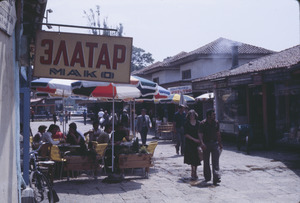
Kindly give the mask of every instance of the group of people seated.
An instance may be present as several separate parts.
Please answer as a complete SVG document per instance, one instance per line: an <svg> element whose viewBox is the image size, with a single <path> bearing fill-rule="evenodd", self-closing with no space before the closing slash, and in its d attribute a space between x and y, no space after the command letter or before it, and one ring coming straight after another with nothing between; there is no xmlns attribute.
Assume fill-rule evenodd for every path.
<svg viewBox="0 0 300 203"><path fill-rule="evenodd" d="M78 155L85 155L89 154L88 152L93 150L93 146L92 142L103 143L111 143L110 135L112 131L112 125L108 123L104 127L104 129L98 127L100 126L99 121L93 121L93 128L88 131L84 133L78 131L76 123L69 124L69 129L67 135L64 135L60 130L59 126L54 124L50 125L46 132L47 126L43 125L39 126L38 131L33 137L32 148L36 149L43 143L49 143L55 145L62 143L68 143L71 145L80 145L80 149L78 149ZM129 141L129 134L126 128L120 123L115 127L114 140L114 145L118 145L124 140Z"/></svg>

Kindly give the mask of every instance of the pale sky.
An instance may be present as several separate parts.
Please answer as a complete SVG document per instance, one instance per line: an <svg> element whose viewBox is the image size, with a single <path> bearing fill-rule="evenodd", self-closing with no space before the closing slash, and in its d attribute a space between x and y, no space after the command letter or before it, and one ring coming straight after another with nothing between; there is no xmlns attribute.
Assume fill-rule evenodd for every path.
<svg viewBox="0 0 300 203"><path fill-rule="evenodd" d="M100 5L101 19L107 18L110 26L116 26L121 22L124 27L124 36L133 38L133 45L151 53L155 61L161 61L167 57L176 55L182 51L189 52L205 45L221 37L236 41L253 45L275 51L280 51L298 45L300 40L299 29L300 24L299 19L299 6L296 0L96 0L48 0L47 9L53 9L48 18L49 23L68 24L74 25L87 26L87 19L84 17L83 10L96 9L96 5ZM89 30L81 30L70 28L61 28L60 32L70 32L89 33ZM53 27L52 31L58 31L58 27ZM44 30L49 30L45 26Z"/></svg>

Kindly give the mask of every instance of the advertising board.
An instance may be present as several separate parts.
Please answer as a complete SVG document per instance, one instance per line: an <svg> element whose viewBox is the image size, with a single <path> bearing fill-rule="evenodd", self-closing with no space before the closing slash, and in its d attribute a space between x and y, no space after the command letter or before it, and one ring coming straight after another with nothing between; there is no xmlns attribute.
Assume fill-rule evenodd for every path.
<svg viewBox="0 0 300 203"><path fill-rule="evenodd" d="M124 37L105 36L82 34L38 31L36 37L34 68L34 76L38 77L55 78L81 80L86 80L121 83L129 83L130 79L130 71L132 48L132 38Z"/></svg>

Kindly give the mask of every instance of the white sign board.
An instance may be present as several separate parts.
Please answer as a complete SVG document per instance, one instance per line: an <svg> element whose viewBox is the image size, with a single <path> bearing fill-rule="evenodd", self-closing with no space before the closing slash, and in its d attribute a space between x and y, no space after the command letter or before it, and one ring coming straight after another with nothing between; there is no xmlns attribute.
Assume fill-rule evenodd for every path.
<svg viewBox="0 0 300 203"><path fill-rule="evenodd" d="M130 71L132 48L132 38L94 35L70 33L62 33L38 31L36 37L36 41L34 67L34 76L41 77L54 78L97 81L123 83L129 83L130 79Z"/></svg>
<svg viewBox="0 0 300 203"><path fill-rule="evenodd" d="M14 30L15 25L16 21L16 17L15 2L11 0L9 1L1 1L0 4L0 29L10 36L11 36Z"/></svg>
<svg viewBox="0 0 300 203"><path fill-rule="evenodd" d="M192 93L192 86L190 85L186 85L188 86L183 86L171 87L167 89L169 90L171 94L181 94L179 93L187 94Z"/></svg>

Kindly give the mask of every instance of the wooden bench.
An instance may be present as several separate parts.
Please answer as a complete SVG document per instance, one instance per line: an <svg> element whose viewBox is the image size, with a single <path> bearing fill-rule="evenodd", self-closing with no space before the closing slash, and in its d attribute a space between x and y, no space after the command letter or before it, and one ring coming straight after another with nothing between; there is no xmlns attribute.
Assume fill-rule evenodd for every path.
<svg viewBox="0 0 300 203"><path fill-rule="evenodd" d="M163 123L160 125L158 125L155 133L155 137L157 137L158 134L161 137L163 137L164 134L171 135L166 138L169 139L173 139L174 133L173 124L171 123Z"/></svg>
<svg viewBox="0 0 300 203"><path fill-rule="evenodd" d="M144 177L148 178L149 174L149 169L152 165L153 167L152 158L153 154L120 154L119 157L119 167L122 171L124 175L124 169L129 168L133 169L136 168L143 168L145 169L145 173Z"/></svg>
<svg viewBox="0 0 300 203"><path fill-rule="evenodd" d="M66 163L64 167L64 170L67 171L67 180L69 180L69 174L70 170L72 173L72 177L74 177L73 171L80 171L78 172L85 171L92 171L94 176L96 175L96 173L98 166L97 161L87 156L65 156L64 158L66 159Z"/></svg>

